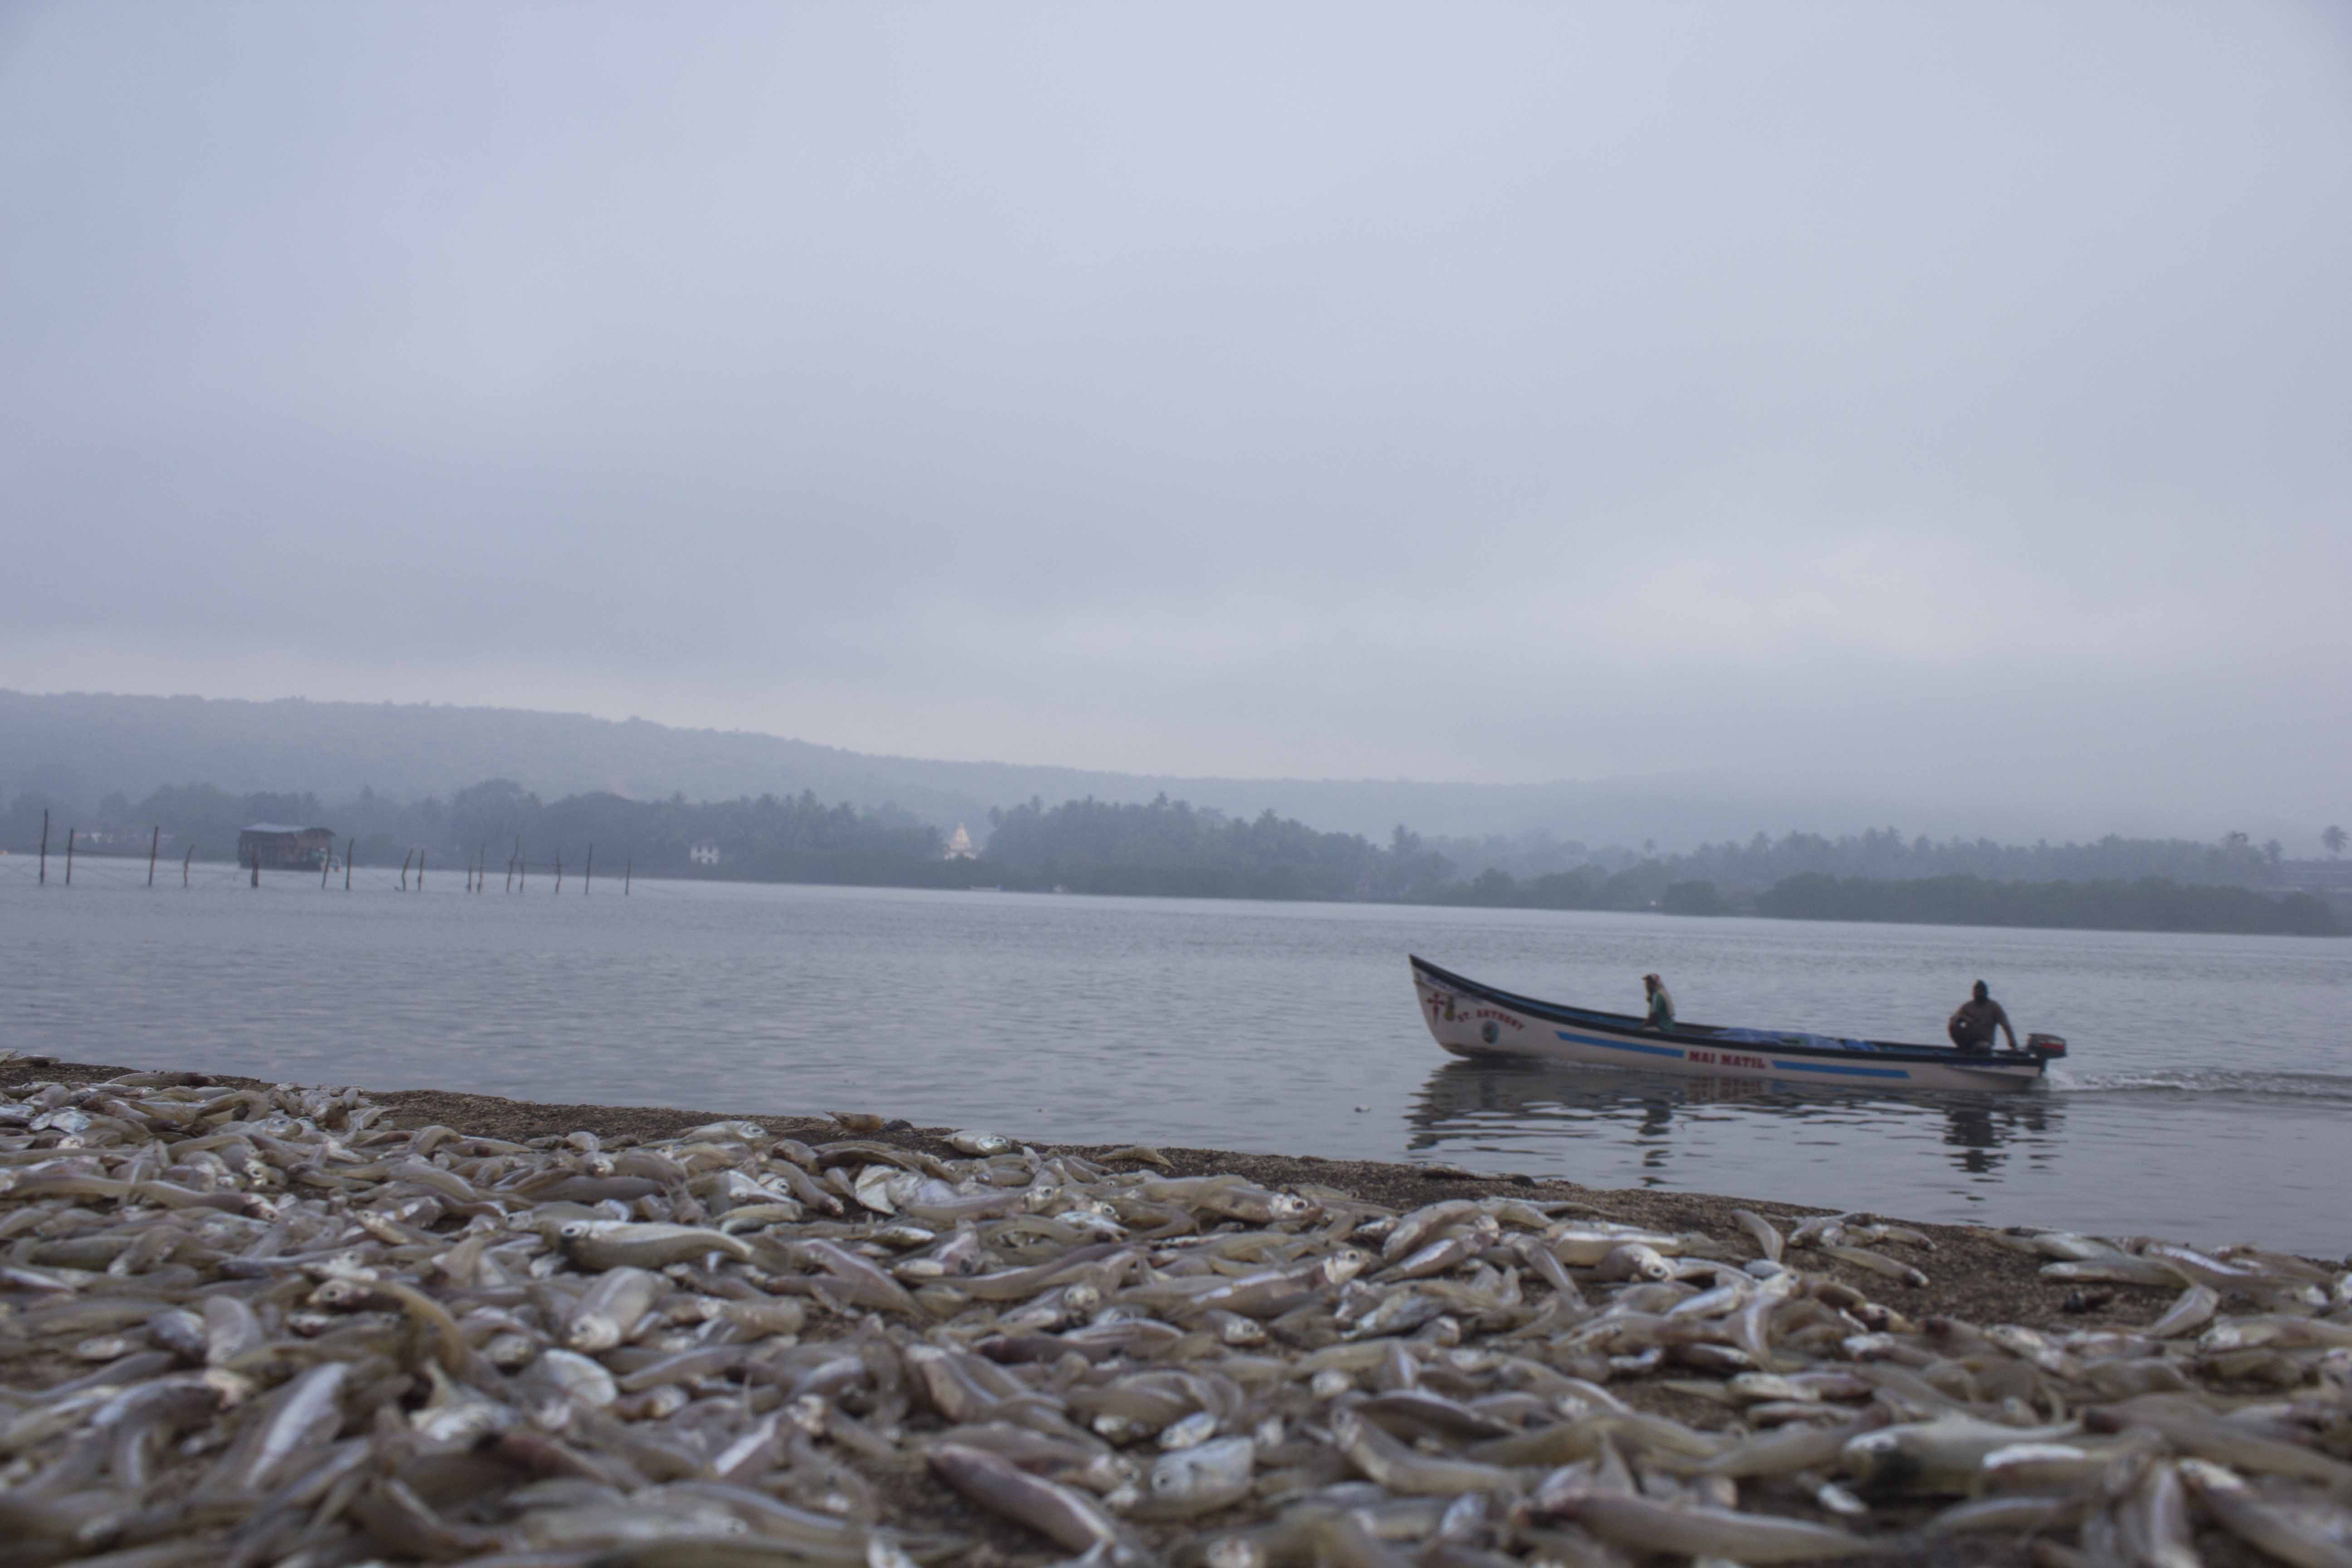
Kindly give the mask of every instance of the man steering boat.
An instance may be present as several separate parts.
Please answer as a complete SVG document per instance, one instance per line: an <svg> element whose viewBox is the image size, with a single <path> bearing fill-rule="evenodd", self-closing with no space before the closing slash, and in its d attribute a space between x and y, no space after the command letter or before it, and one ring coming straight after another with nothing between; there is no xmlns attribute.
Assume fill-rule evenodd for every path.
<svg viewBox="0 0 2352 1568"><path fill-rule="evenodd" d="M2010 1050L2019 1050L2019 1044L2007 1013L1999 1003L1990 998L1987 983L1980 979L1974 983L1971 998L1955 1010L1948 1023L1948 1033L1954 1046L1964 1053L1980 1055L1991 1053L1996 1031L2006 1034Z"/></svg>

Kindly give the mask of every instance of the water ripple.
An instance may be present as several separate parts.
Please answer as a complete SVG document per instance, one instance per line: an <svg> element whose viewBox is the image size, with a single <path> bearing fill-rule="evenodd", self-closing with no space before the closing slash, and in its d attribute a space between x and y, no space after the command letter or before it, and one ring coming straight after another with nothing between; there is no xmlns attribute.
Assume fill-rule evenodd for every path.
<svg viewBox="0 0 2352 1568"><path fill-rule="evenodd" d="M2352 1093L2352 942L1874 926L1612 915L638 882L634 892L466 896L454 875L404 895L390 872L350 892L272 875L255 891L225 876L148 890L143 867L79 865L70 891L0 866L0 1044L83 1059L182 1065L286 1079L765 1112L863 1107L1055 1141L1127 1140L1371 1158L1440 1159L1584 1182L1735 1193L1934 1219L1990 1218L2341 1252L2340 1130ZM1602 1006L1638 1007L1640 973L1663 971L1690 1018L1928 1040L1975 977L1986 976L2021 1026L2064 1033L2074 1052L2046 1092L1906 1097L1450 1060L1422 1029L1403 958L1408 951L1511 990Z"/></svg>

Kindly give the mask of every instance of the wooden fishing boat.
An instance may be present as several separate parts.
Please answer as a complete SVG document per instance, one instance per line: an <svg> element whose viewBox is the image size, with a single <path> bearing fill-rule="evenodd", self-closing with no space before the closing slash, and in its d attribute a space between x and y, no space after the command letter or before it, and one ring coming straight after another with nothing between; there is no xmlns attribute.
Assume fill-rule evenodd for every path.
<svg viewBox="0 0 2352 1568"><path fill-rule="evenodd" d="M1649 1029L1636 1017L1537 1000L1481 984L1413 956L1410 960L1424 1018L1438 1045L1460 1056L1505 1055L1531 1056L1576 1064L1667 1072L1677 1075L1874 1089L2009 1089L2029 1088L2042 1080L2049 1060L2066 1055L2065 1041L2053 1035L2029 1035L2022 1049L1969 1055L1951 1047L1833 1037L1799 1033L1678 1023L1670 1032Z"/></svg>

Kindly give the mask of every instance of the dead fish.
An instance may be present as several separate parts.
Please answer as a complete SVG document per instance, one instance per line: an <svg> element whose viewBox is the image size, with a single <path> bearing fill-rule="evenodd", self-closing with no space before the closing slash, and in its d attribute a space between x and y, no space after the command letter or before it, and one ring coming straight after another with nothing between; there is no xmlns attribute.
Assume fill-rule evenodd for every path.
<svg viewBox="0 0 2352 1568"><path fill-rule="evenodd" d="M718 1254L748 1262L752 1255L749 1245L740 1237L702 1226L609 1220L573 1220L558 1226L555 1239L565 1254L584 1267L600 1270L626 1267L657 1269Z"/></svg>
<svg viewBox="0 0 2352 1568"><path fill-rule="evenodd" d="M1853 1438L1841 1455L1843 1468L1873 1488L1892 1490L1969 1490L1987 1454L2019 1443L2059 1441L2077 1434L2080 1426L2070 1423L2032 1429L2010 1426L1962 1415L1948 1415L1927 1421L1887 1426Z"/></svg>
<svg viewBox="0 0 2352 1568"><path fill-rule="evenodd" d="M1079 1491L1028 1474L991 1452L952 1443L936 1445L928 1455L930 1467L958 1490L980 1505L1039 1532L1069 1551L1084 1552L1098 1548L1116 1552L1123 1537L1114 1521Z"/></svg>
<svg viewBox="0 0 2352 1568"><path fill-rule="evenodd" d="M0 1090L0 1338L31 1347L55 1386L0 1391L0 1526L48 1542L191 1546L247 1568L321 1547L352 1561L530 1552L650 1564L762 1562L893 1568L961 1545L889 1531L892 1478L930 1471L1103 1565L1141 1556L1118 1515L1173 1527L1242 1508L1255 1522L1175 1551L1181 1568L1335 1568L1416 1557L1429 1568L1499 1568L1496 1547L1599 1565L1654 1550L1763 1562L1908 1547L1856 1492L1968 1495L1933 1521L1937 1535L2076 1529L2089 1554L2183 1568L2188 1499L2232 1532L2301 1563L2343 1539L2323 1491L2352 1489L2326 1392L2352 1377L2352 1330L2332 1314L2340 1273L2278 1254L2029 1232L2002 1238L2038 1262L2168 1284L2181 1298L2147 1331L2073 1332L1906 1317L1824 1271L1838 1261L1909 1281L1916 1272L1870 1247L1927 1247L1927 1236L1861 1212L1803 1220L1788 1238L1750 1213L1727 1237L1612 1221L1600 1206L1493 1196L1390 1210L1333 1189L1116 1169L1122 1156L1043 1155L950 1137L954 1160L845 1135L816 1149L733 1121L642 1142L578 1133L526 1142L393 1126L356 1091L119 1086ZM1640 1407L1600 1377L1738 1410L1742 1426L1705 1432ZM89 1118L81 1133L12 1131L70 1108ZM1791 1502L1852 1522L1843 1531L1786 1518Z"/></svg>
<svg viewBox="0 0 2352 1568"><path fill-rule="evenodd" d="M2011 1250L2060 1261L2084 1261L2120 1255L2121 1249L2100 1238L2063 1232L2020 1226L1999 1230L1968 1226L1966 1234Z"/></svg>
<svg viewBox="0 0 2352 1568"><path fill-rule="evenodd" d="M2227 1319L2216 1323L2198 1339L2198 1349L2208 1353L2270 1345L2285 1348L2352 1347L2352 1325L2320 1319L2294 1316L2265 1315Z"/></svg>
<svg viewBox="0 0 2352 1568"><path fill-rule="evenodd" d="M2096 1407L2086 1414L2085 1422L2095 1429L2147 1428L2162 1436L2174 1448L2189 1456L2261 1474L2302 1479L2352 1491L2352 1466L2315 1448L2268 1436L2250 1426L2209 1412L2185 1408L2161 1394L2132 1400L2126 1405Z"/></svg>
<svg viewBox="0 0 2352 1568"><path fill-rule="evenodd" d="M223 1459L210 1480L213 1490L249 1493L263 1490L288 1468L335 1436L342 1418L339 1404L350 1369L341 1363L330 1362L310 1368L254 1410L247 1418L244 1442Z"/></svg>
<svg viewBox="0 0 2352 1568"><path fill-rule="evenodd" d="M268 1334L247 1302L232 1296L218 1295L207 1298L202 1304L205 1343L204 1357L208 1365L224 1366L235 1363L266 1342Z"/></svg>
<svg viewBox="0 0 2352 1568"><path fill-rule="evenodd" d="M563 1331L563 1345L574 1352L591 1354L614 1348L630 1338L650 1311L664 1284L659 1278L645 1269L625 1265L606 1270L589 1289L573 1310Z"/></svg>
<svg viewBox="0 0 2352 1568"><path fill-rule="evenodd" d="M2119 1252L2111 1252L2077 1261L2063 1261L2046 1265L2040 1269L2042 1278L2054 1281L2115 1283L2169 1288L2197 1283L2177 1268L2161 1259L2140 1258Z"/></svg>
<svg viewBox="0 0 2352 1568"><path fill-rule="evenodd" d="M2168 1309L2145 1331L2150 1338L2162 1340L2176 1337L2201 1328L2212 1319L2220 1304L2219 1293L2204 1284L2190 1284Z"/></svg>
<svg viewBox="0 0 2352 1568"><path fill-rule="evenodd" d="M1421 1454L1402 1444L1345 1406L1335 1413L1331 1426L1333 1442L1363 1476L1393 1492L1407 1495L1454 1495L1509 1489L1517 1484L1513 1472L1490 1464Z"/></svg>
<svg viewBox="0 0 2352 1568"><path fill-rule="evenodd" d="M1785 1242L1780 1232L1761 1216L1743 1208L1732 1210L1732 1216L1756 1243L1763 1258L1775 1263L1781 1261Z"/></svg>
<svg viewBox="0 0 2352 1568"><path fill-rule="evenodd" d="M1383 1274L1382 1279L1420 1279L1445 1273L1500 1242L1500 1228L1491 1217L1480 1214L1473 1224L1438 1239L1432 1240L1403 1258Z"/></svg>
<svg viewBox="0 0 2352 1568"><path fill-rule="evenodd" d="M854 1302L910 1316L920 1315L913 1299L898 1282L867 1260L848 1252L828 1241L818 1240L799 1244L800 1253L828 1274L830 1286Z"/></svg>
<svg viewBox="0 0 2352 1568"><path fill-rule="evenodd" d="M2189 1458L2178 1465L2182 1480L2208 1513L2232 1536L2282 1562L2302 1568L2352 1568L2352 1515L2339 1505L2316 1500L2299 1501L2266 1499L2222 1465Z"/></svg>
<svg viewBox="0 0 2352 1568"><path fill-rule="evenodd" d="M1135 1144L1109 1151L1093 1157L1099 1163L1107 1164L1114 1163L1140 1163L1149 1164L1164 1171L1172 1171L1174 1167L1170 1160L1157 1150L1139 1144Z"/></svg>
<svg viewBox="0 0 2352 1568"><path fill-rule="evenodd" d="M952 1147L968 1155L989 1156L1003 1152L1013 1147L1010 1140L992 1132L974 1131L959 1131L949 1135L948 1142Z"/></svg>
<svg viewBox="0 0 2352 1568"><path fill-rule="evenodd" d="M1645 1553L1665 1552L1694 1557L1722 1558L1747 1563L1769 1563L1848 1557L1890 1552L1894 1543L1874 1542L1836 1528L1790 1519L1698 1506L1671 1506L1635 1496L1597 1491L1565 1500L1561 1512L1604 1541Z"/></svg>
<svg viewBox="0 0 2352 1568"><path fill-rule="evenodd" d="M1789 1427L1743 1439L1698 1465L1698 1472L1734 1479L1777 1478L1811 1470L1825 1471L1834 1468L1851 1440L1885 1425L1884 1410L1859 1422L1837 1426Z"/></svg>
<svg viewBox="0 0 2352 1568"><path fill-rule="evenodd" d="M1922 1530L1929 1536L2000 1532L2030 1537L2041 1535L2077 1521L2089 1506L2087 1500L2080 1496L2011 1495L1979 1499L1948 1507L1926 1522Z"/></svg>
<svg viewBox="0 0 2352 1568"><path fill-rule="evenodd" d="M1678 1254L1685 1249L1685 1239L1681 1236L1629 1226L1602 1226L1597 1222L1580 1222L1557 1227L1545 1236L1545 1244L1559 1262L1571 1267L1593 1267L1621 1247L1638 1246L1662 1257Z"/></svg>
<svg viewBox="0 0 2352 1568"><path fill-rule="evenodd" d="M1251 1494L1257 1446L1249 1436L1234 1436L1171 1450L1153 1461L1146 1476L1140 1498L1129 1510L1132 1517L1148 1520L1188 1519L1230 1506Z"/></svg>
<svg viewBox="0 0 2352 1568"><path fill-rule="evenodd" d="M1602 1281L1642 1280L1663 1280L1673 1277L1674 1266L1651 1246L1635 1242L1622 1244L1612 1248L1593 1265L1594 1278Z"/></svg>
<svg viewBox="0 0 2352 1568"><path fill-rule="evenodd" d="M1913 1267L1863 1247L1817 1242L1815 1246L1823 1255L1850 1265L1897 1279L1915 1288L1925 1289L1930 1282L1925 1273Z"/></svg>

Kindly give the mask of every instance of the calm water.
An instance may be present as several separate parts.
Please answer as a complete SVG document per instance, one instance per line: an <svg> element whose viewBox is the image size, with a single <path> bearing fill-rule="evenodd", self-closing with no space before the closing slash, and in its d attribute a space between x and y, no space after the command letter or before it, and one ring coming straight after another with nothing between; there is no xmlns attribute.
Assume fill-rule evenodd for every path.
<svg viewBox="0 0 2352 1568"><path fill-rule="evenodd" d="M28 858L0 858L0 1045L76 1058L194 1067L289 1079L770 1112L864 1109L1048 1140L1124 1140L1395 1159L1877 1209L1918 1219L2033 1222L2216 1242L2246 1239L2332 1256L2352 1249L2344 1133L2352 1112L2352 942L1668 919L1664 917L712 885L599 882L589 898L534 876L527 895L464 895L460 876L436 871L420 897L364 868L351 894L287 873L251 891L226 868L198 868L189 890L168 865L149 891L143 863L81 861L73 889L36 889ZM1465 1063L1443 1057L1421 1026L1404 961L1408 951L1519 992L1637 1010L1641 972L1664 971L1686 1018L1933 1040L1971 979L1986 976L2020 1026L2067 1035L2075 1054L2048 1089L2023 1096L1879 1097L1801 1089L1722 1094L1639 1074Z"/></svg>

